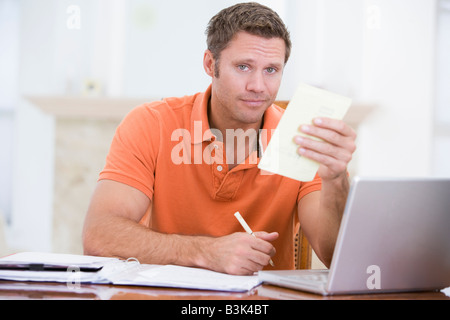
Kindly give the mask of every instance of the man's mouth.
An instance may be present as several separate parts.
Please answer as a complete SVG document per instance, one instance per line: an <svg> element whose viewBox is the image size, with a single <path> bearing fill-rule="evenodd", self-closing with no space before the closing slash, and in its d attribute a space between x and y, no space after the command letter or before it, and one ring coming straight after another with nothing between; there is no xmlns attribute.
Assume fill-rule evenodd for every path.
<svg viewBox="0 0 450 320"><path fill-rule="evenodd" d="M259 107L265 104L266 102L266 100L252 99L242 99L245 105L252 107Z"/></svg>

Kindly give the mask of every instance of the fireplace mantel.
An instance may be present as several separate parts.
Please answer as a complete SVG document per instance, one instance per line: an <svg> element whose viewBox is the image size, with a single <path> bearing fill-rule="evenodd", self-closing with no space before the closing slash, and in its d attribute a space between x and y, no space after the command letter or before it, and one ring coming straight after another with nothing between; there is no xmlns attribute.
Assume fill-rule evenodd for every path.
<svg viewBox="0 0 450 320"><path fill-rule="evenodd" d="M135 107L144 103L159 100L161 98L131 98L119 97L115 98L111 97L95 97L73 96L58 96L26 96L25 98L32 103L42 111L47 114L53 115L57 117L64 117L102 119L109 119L114 120L121 119L131 110Z"/></svg>
<svg viewBox="0 0 450 320"><path fill-rule="evenodd" d="M52 96L26 96L26 99L32 103L45 113L59 117L65 117L103 119L109 119L114 120L121 119L131 110L137 106L147 102L156 101L162 99L154 97L153 98L103 97L66 96ZM351 107L345 118L346 123L354 127L358 127L369 114L375 109L375 105L364 103L354 102Z"/></svg>

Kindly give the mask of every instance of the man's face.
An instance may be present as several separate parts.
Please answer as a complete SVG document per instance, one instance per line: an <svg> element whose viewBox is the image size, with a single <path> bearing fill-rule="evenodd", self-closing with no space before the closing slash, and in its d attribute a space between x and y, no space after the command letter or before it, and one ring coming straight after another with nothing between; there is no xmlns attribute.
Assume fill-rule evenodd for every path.
<svg viewBox="0 0 450 320"><path fill-rule="evenodd" d="M244 32L239 32L221 53L218 65L219 69L219 77L214 77L216 64L211 55L210 68L208 73L213 77L212 84L212 93L211 110L214 119L218 119L229 128L239 128L259 124L266 109L275 101L280 85L285 61L285 42L280 38L273 38L269 39ZM208 51L205 55L205 60L207 59Z"/></svg>

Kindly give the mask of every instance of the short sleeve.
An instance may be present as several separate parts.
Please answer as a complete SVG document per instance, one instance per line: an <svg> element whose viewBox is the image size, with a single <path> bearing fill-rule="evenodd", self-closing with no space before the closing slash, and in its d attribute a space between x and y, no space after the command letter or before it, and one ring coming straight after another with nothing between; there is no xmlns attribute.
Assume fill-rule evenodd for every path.
<svg viewBox="0 0 450 320"><path fill-rule="evenodd" d="M145 104L134 109L127 115L118 127L112 141L110 149L106 159L105 167L99 176L99 180L112 180L126 184L139 190L152 199L154 188L154 175L160 141L160 122L156 111L152 108L152 104Z"/></svg>
<svg viewBox="0 0 450 320"><path fill-rule="evenodd" d="M306 195L312 192L321 190L322 184L321 178L320 178L317 173L315 177L312 181L308 182L302 182L299 188L298 198L297 199L297 203Z"/></svg>

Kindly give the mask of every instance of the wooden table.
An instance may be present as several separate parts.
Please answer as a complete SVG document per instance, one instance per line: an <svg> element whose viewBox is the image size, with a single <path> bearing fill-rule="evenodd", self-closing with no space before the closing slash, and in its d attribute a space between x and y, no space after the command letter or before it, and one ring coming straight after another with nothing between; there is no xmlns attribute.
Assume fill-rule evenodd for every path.
<svg viewBox="0 0 450 320"><path fill-rule="evenodd" d="M267 285L261 285L248 292L242 293L219 292L213 291L178 289L166 288L144 287L99 285L83 285L77 290L68 288L66 284L0 281L0 300L19 299L45 300L60 299L64 299L111 300L236 300L251 300L255 301L274 300L450 300L450 298L440 291L430 292L396 293L382 293L376 294L324 296Z"/></svg>

